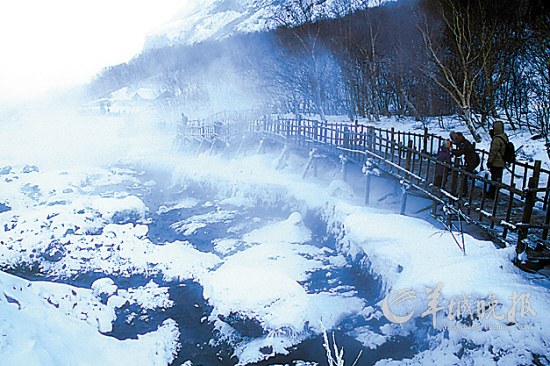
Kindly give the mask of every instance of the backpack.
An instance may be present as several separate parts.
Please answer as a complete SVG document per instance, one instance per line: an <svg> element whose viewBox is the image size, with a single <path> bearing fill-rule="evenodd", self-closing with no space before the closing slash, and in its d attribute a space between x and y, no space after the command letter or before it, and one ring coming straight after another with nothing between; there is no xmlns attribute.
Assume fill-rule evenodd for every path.
<svg viewBox="0 0 550 366"><path fill-rule="evenodd" d="M509 141L507 143L505 140L502 136L496 136L502 139L505 143L505 150L503 155L502 156L503 159L506 164L511 164L515 162L516 158L515 159L516 152L515 147L513 143Z"/></svg>

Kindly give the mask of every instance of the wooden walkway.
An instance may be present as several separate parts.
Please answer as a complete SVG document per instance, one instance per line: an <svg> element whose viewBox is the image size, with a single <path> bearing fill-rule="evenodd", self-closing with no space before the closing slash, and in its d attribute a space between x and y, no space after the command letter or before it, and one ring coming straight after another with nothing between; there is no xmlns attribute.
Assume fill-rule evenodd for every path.
<svg viewBox="0 0 550 366"><path fill-rule="evenodd" d="M519 261L526 260L532 268L543 266L548 262L550 218L550 171L542 168L540 161L513 163L505 173L502 182L491 181L489 176L468 173L461 168L461 159L455 158L453 165L447 166L448 174L442 187L433 186L435 171L438 162L436 158L438 149L445 138L431 134L427 130L417 133L381 129L370 125L342 123L330 123L301 118L297 119L267 116L255 119L253 114L247 115L224 113L186 128L180 134L187 141L197 141L202 145L206 141L213 146L218 142L228 145L240 141L241 147L247 137L256 136L262 139L274 139L286 145L310 149L315 148L337 156L342 156L350 163L362 166L368 181L375 167L402 182L405 201L407 193L419 192L434 201L433 211L439 205L445 207L450 219L461 219L475 224L487 231L491 236L504 244L516 245ZM491 183L498 188L495 199L489 199L485 193ZM486 166L488 151L476 149L481 157L481 166ZM467 196L459 196L461 184L467 184L469 188ZM369 188L367 183L366 198L368 202Z"/></svg>

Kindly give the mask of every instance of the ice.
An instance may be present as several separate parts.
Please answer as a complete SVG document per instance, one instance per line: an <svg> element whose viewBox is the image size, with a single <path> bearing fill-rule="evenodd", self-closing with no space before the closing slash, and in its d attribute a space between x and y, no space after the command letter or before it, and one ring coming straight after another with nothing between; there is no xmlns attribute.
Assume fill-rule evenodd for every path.
<svg viewBox="0 0 550 366"><path fill-rule="evenodd" d="M189 197L187 197L177 202L173 202L168 204L159 206L158 211L157 209L157 214L164 214L174 210L184 209L188 209L193 208L199 204L199 200Z"/></svg>
<svg viewBox="0 0 550 366"><path fill-rule="evenodd" d="M237 248L241 243L239 240L235 239L215 239L213 242L214 246L214 250L218 253L222 255L225 255L230 253L237 249Z"/></svg>
<svg viewBox="0 0 550 366"><path fill-rule="evenodd" d="M348 333L359 341L366 347L371 349L375 349L386 342L389 336L382 335L372 331L367 327L362 327L355 329Z"/></svg>

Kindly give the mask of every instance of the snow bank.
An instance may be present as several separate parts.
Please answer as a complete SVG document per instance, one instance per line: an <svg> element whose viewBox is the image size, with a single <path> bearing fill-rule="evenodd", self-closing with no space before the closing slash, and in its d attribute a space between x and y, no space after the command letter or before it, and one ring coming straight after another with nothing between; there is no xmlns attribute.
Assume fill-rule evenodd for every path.
<svg viewBox="0 0 550 366"><path fill-rule="evenodd" d="M110 331L111 323L114 319L114 308L104 304L89 290L59 284L40 282L31 282L0 272L0 354L2 354L2 365L38 365L42 366L86 364L123 365L145 364L150 365L166 365L172 362L178 349L179 332L174 321L168 320L155 331L134 340L120 341L114 338L105 336L98 332Z"/></svg>
<svg viewBox="0 0 550 366"><path fill-rule="evenodd" d="M146 221L148 209L139 197L123 193L115 197L103 197L104 187L134 180L135 171L115 169L95 169L87 176L81 172L37 171L22 173L23 168L16 166L0 182L0 189L10 194L8 201L12 210L0 213L0 217L5 224L0 227L0 266L9 267L31 264L37 265L40 270L51 275L66 276L88 271L100 271L106 274L126 274L149 273L163 271L167 277L183 279L200 277L219 262L215 255L198 252L187 242L164 243L160 246L153 243L147 238L148 228ZM33 186L32 193L24 187ZM85 193L83 188L89 188Z"/></svg>
<svg viewBox="0 0 550 366"><path fill-rule="evenodd" d="M520 364L533 362L533 355L548 355L550 334L550 318L548 313L550 298L547 288L534 284L528 275L518 270L511 262L516 248L497 249L489 242L477 240L465 234L467 256L463 256L448 231L438 230L426 222L398 215L386 215L364 211L349 214L343 223L346 228L344 249L351 253L365 253L368 259L370 270L381 278L386 286L388 296L402 289L413 290L417 297L404 313L415 311L414 317L419 319L425 316L442 331L430 342L435 349L434 353L427 351L416 356L409 364L416 364L436 360L447 363L462 362L456 354L457 347L465 340L472 342L472 348L465 357L475 364L493 357L504 363ZM437 284L441 284L441 294L437 298L438 309L434 315L423 313L431 308L429 295ZM414 331L414 322L402 325L404 333ZM403 309L396 305L396 312ZM488 307L494 302L494 309ZM395 228L408 228L401 231Z"/></svg>

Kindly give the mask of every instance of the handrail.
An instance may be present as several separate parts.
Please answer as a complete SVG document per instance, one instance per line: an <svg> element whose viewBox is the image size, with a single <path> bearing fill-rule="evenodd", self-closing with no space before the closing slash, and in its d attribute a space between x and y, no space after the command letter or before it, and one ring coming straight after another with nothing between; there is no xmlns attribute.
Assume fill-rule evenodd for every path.
<svg viewBox="0 0 550 366"><path fill-rule="evenodd" d="M251 114L246 115L224 111L201 121L198 126L189 126L185 130L186 136L201 139L220 139L227 142L232 139L240 138L247 133L260 133L281 138L286 142L302 146L320 146L342 152L358 164L373 159L388 172L407 181L428 195L445 197L461 211L466 210L468 217L472 218L478 225L487 219L491 230L501 226L501 239L506 240L510 231L517 237L518 249L524 250L525 242L533 235L540 241L546 241L550 232L550 170L542 168L540 160L532 163L517 161L510 166L510 172L502 182L495 182L488 178L465 171L456 161L451 165L439 162L436 157L438 148L445 138L428 132L426 128L421 133L400 131L365 124L321 121L299 117L293 118L270 115L255 117ZM484 189L477 208L474 204L473 189L467 197L460 198L458 194L459 186L470 180L472 188L478 184L484 188L492 184L497 188L497 197L492 201L487 200ZM450 174L450 189L434 187L433 178L436 166L444 166ZM480 155L481 165L485 163L488 156L488 151L476 148ZM538 209L534 210L537 203L541 204ZM224 122L216 125L216 121Z"/></svg>

